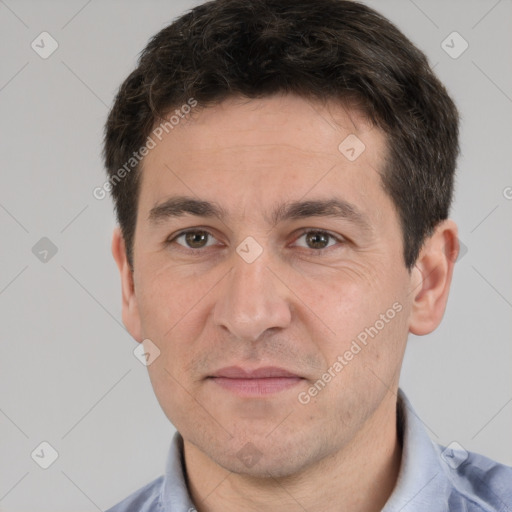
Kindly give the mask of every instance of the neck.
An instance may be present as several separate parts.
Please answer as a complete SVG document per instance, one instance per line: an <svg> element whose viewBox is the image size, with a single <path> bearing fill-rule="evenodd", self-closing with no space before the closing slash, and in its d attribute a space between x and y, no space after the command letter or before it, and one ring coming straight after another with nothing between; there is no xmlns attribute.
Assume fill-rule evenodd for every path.
<svg viewBox="0 0 512 512"><path fill-rule="evenodd" d="M397 435L395 398L391 393L347 446L296 474L280 478L259 478L230 472L218 465L195 446L184 440L185 458L189 490L198 512L237 512L241 510L252 512L264 510L270 512L286 510L291 512L309 510L322 510L326 512L377 512L383 508L395 485L400 467L401 447Z"/></svg>

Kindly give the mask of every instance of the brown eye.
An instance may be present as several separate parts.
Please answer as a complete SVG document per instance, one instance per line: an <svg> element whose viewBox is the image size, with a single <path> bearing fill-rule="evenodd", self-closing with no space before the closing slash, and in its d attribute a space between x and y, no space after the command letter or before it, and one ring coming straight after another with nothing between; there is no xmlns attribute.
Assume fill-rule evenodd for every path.
<svg viewBox="0 0 512 512"><path fill-rule="evenodd" d="M181 233L167 243L177 242L177 244L189 249L202 249L215 244L216 240L209 232L202 230L190 230Z"/></svg>
<svg viewBox="0 0 512 512"><path fill-rule="evenodd" d="M293 244L302 248L312 250L310 251L320 253L324 250L326 250L333 246L339 245L344 243L344 238L340 236L336 236L326 231L312 229L303 232Z"/></svg>
<svg viewBox="0 0 512 512"><path fill-rule="evenodd" d="M324 232L318 232L312 231L305 234L306 242L310 248L315 249L323 249L327 247L329 243L329 239L332 238L330 235Z"/></svg>
<svg viewBox="0 0 512 512"><path fill-rule="evenodd" d="M185 234L185 240L189 247L194 248L201 248L205 246L208 240L209 234L204 231L197 231L195 232L189 232Z"/></svg>

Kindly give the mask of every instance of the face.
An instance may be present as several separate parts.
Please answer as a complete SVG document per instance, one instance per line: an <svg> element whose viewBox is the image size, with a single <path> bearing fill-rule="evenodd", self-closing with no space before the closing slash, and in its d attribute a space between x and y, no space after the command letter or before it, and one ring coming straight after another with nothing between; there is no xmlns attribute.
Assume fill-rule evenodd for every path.
<svg viewBox="0 0 512 512"><path fill-rule="evenodd" d="M386 154L385 135L356 112L335 104L320 105L294 96L278 96L255 100L232 99L192 114L172 130L144 159L134 246L133 294L125 311L125 322L136 340L150 339L161 353L148 368L154 390L164 412L186 440L221 466L238 473L291 475L345 447L378 416L389 396L388 388L395 388L405 347L411 310L411 274L404 265L401 229L393 203L383 189L380 178Z"/></svg>

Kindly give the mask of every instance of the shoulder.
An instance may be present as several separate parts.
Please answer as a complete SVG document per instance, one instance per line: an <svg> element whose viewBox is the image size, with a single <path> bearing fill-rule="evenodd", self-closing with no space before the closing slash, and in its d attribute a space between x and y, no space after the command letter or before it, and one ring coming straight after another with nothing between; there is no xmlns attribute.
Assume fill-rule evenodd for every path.
<svg viewBox="0 0 512 512"><path fill-rule="evenodd" d="M159 477L133 493L116 505L106 511L107 512L156 512L160 510L160 497L164 476Z"/></svg>
<svg viewBox="0 0 512 512"><path fill-rule="evenodd" d="M471 505L469 510L482 511L486 512L507 510L512 509L512 467L497 462L477 453L466 452L467 456L466 460L456 467L448 468L449 475L454 491L450 497L452 501L464 500Z"/></svg>

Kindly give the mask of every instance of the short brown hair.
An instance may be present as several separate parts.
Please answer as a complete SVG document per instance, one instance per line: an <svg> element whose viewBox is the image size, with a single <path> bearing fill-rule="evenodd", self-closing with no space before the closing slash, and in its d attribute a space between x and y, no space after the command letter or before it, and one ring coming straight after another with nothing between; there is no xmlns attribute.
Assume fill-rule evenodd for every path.
<svg viewBox="0 0 512 512"><path fill-rule="evenodd" d="M308 98L343 101L356 98L367 117L386 133L389 155L382 173L382 185L394 203L402 223L404 264L409 268L414 265L424 240L431 234L438 223L447 218L452 198L455 167L458 153L458 112L447 92L430 68L426 58L392 23L372 9L355 1L337 0L214 0L195 7L155 35L141 54L137 67L121 85L105 127L104 158L110 180L129 161L133 170L111 187L117 216L126 244L128 260L133 270L133 240L137 215L140 164L131 158L134 152L141 148L154 127L172 109L187 103L192 98L203 108L235 95L258 98L278 93L293 93Z"/></svg>

